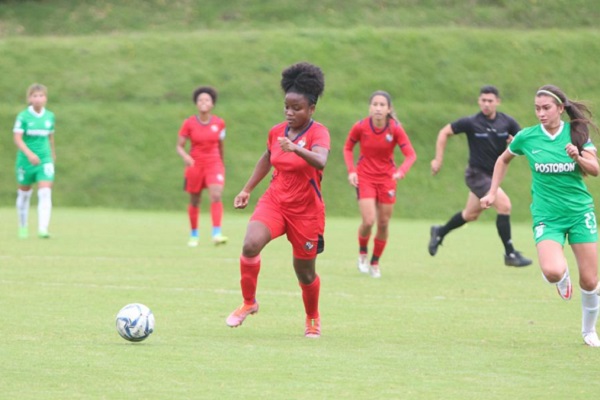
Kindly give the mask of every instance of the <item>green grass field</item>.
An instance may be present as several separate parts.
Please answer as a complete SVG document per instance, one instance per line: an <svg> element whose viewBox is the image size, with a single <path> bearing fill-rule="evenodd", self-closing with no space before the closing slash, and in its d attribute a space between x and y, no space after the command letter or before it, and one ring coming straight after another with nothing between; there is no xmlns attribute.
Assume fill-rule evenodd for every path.
<svg viewBox="0 0 600 400"><path fill-rule="evenodd" d="M182 399L543 399L588 398L599 393L597 350L584 346L580 337L580 298L577 290L571 302L562 302L552 287L544 282L536 265L523 269L504 268L494 224L482 221L465 226L448 237L435 259L426 252L430 221L393 219L391 237L382 261L382 280L359 274L355 267L357 218L328 218L325 251L317 261L322 281L321 306L323 337L317 340L303 338L303 309L299 288L291 267L291 249L284 237L273 242L264 250L258 293L261 309L238 329L227 328L223 320L240 302L238 258L249 212L226 211L224 227L231 240L227 246L213 248L208 237L208 213L201 217L203 240L198 248L186 248L187 226L185 213L68 209L57 207L53 213L51 240L16 239L16 216L13 208L0 208L0 318L0 386L3 399L112 399L123 398ZM156 332L146 341L135 345L120 338L114 328L115 313L125 304L138 301L150 306L156 317ZM514 241L530 257L535 255L527 223L513 225ZM30 227L37 222L34 208Z"/></svg>

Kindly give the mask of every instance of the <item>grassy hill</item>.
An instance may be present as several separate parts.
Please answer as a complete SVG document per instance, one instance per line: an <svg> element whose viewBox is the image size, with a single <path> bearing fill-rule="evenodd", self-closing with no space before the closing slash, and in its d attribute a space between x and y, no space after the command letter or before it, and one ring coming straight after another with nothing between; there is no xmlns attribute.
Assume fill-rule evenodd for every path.
<svg viewBox="0 0 600 400"><path fill-rule="evenodd" d="M596 2L574 1L567 10L558 2L514 2L492 1L456 2L372 1L246 2L134 1L58 2L0 1L0 123L5 133L0 140L0 204L13 204L15 188L13 168L15 150L10 133L15 116L25 105L25 89L31 82L42 82L50 88L48 108L57 113L57 174L55 206L89 206L150 209L182 209L187 199L181 191L183 164L175 152L176 135L182 121L196 110L190 99L192 90L201 83L217 86L221 94L215 113L227 121L226 155L227 182L223 200L230 205L263 150L269 127L283 119L279 72L294 61L306 60L320 65L326 73L326 90L314 117L331 128L332 151L323 182L324 194L331 215L356 215L355 195L348 185L340 148L351 125L367 114L369 94L378 89L388 90L394 98L396 110L415 146L419 158L406 180L400 183L396 216L411 218L443 218L462 207L467 194L462 179L467 153L463 136L450 141L442 175L432 178L428 170L438 130L449 121L477 111L476 98L480 85L491 83L500 87L504 102L500 109L514 116L524 126L536 124L532 101L536 88L547 83L557 84L574 98L589 100L594 111L600 104L596 56L600 50L600 31L590 27L599 14ZM513 198L515 219L527 219L529 198L529 173L522 159L512 165L505 188ZM589 181L593 193L600 195L598 182ZM254 200L261 194L264 184L255 191Z"/></svg>

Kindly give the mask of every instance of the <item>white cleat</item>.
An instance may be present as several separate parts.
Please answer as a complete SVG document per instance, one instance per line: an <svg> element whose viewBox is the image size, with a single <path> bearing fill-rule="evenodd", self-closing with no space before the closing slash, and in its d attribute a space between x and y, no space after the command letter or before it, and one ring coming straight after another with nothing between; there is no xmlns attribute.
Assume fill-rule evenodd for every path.
<svg viewBox="0 0 600 400"><path fill-rule="evenodd" d="M597 333L594 331L591 332L583 334L583 339L585 344L591 347L600 347L600 340L598 337Z"/></svg>
<svg viewBox="0 0 600 400"><path fill-rule="evenodd" d="M357 266L359 272L364 273L369 273L369 264L367 258L368 258L367 254L361 254L358 259Z"/></svg>
<svg viewBox="0 0 600 400"><path fill-rule="evenodd" d="M565 300L570 300L572 295L572 286L568 269L567 270L562 280L556 284L557 290L561 298Z"/></svg>
<svg viewBox="0 0 600 400"><path fill-rule="evenodd" d="M380 278L381 276L381 272L379 266L380 265L369 265L369 273L371 277L376 278Z"/></svg>
<svg viewBox="0 0 600 400"><path fill-rule="evenodd" d="M199 238L196 236L190 236L189 240L188 241L188 246L191 247L197 247L199 243Z"/></svg>

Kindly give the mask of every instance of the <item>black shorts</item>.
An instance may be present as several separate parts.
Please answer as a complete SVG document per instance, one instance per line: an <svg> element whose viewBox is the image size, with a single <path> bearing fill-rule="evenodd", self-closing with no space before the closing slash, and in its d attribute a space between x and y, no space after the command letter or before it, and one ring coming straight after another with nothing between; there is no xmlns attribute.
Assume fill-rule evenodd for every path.
<svg viewBox="0 0 600 400"><path fill-rule="evenodd" d="M465 171L465 182L471 192L475 194L480 199L487 194L491 186L492 175L478 168L468 166Z"/></svg>

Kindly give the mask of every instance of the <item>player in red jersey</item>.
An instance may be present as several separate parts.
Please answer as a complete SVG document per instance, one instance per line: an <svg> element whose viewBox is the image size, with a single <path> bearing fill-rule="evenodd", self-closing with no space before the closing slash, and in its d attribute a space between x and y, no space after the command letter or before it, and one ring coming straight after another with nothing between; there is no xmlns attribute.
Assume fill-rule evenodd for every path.
<svg viewBox="0 0 600 400"><path fill-rule="evenodd" d="M224 244L229 239L221 234L221 225L223 213L222 195L225 179L224 156L224 148L223 143L226 132L225 121L211 113L217 101L217 93L214 88L206 86L200 86L193 93L193 100L197 107L199 113L186 119L183 123L179 132L176 150L183 159L186 166L185 173L184 190L190 194L190 202L188 206L188 213L191 230L188 246L194 247L198 245L199 236L198 231L199 209L202 189L208 189L211 204L212 230L212 239L215 244ZM185 152L186 141L190 141L190 152Z"/></svg>
<svg viewBox="0 0 600 400"><path fill-rule="evenodd" d="M395 116L392 106L391 96L386 91L376 91L370 96L369 116L359 121L351 128L344 146L344 158L348 172L348 179L351 185L356 187L359 207L362 219L358 232L359 251L358 268L361 273L368 273L375 278L381 277L379 261L387 242L389 221L391 217L396 199L396 181L404 178L417 158L416 154L408 137L402 126ZM374 223L377 222L377 230L374 239L374 247L370 263L368 259L368 244ZM394 151L397 145L405 157L403 163L397 168L394 161ZM360 143L360 155L355 168L353 150L356 143Z"/></svg>
<svg viewBox="0 0 600 400"><path fill-rule="evenodd" d="M320 337L319 299L320 281L315 268L316 256L324 250L325 208L321 194L322 172L327 162L330 146L330 137L327 128L312 119L318 99L324 89L324 77L320 67L303 62L291 66L282 72L281 86L285 94L284 112L286 121L271 128L267 142L267 148L258 161L251 176L234 201L234 207L242 209L247 206L251 192L274 166L270 185L258 202L248 225L240 259L241 285L243 304L231 313L226 320L227 326L234 327L241 325L247 316L258 312L259 306L255 295L261 262L260 253L270 241L285 234L293 249L293 266L301 289L306 314L305 337Z"/></svg>

